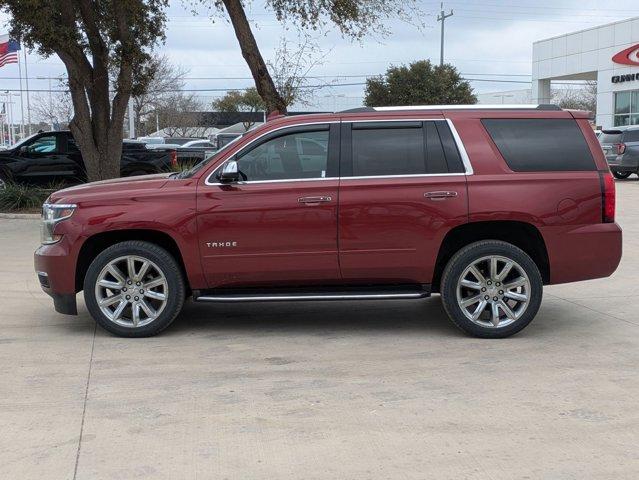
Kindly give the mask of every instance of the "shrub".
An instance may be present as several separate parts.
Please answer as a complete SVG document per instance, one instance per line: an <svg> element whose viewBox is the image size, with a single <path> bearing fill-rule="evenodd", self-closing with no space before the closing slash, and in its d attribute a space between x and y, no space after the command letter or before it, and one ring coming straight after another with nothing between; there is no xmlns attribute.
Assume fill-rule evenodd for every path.
<svg viewBox="0 0 639 480"><path fill-rule="evenodd" d="M35 210L39 209L51 193L61 188L61 185L51 184L44 188L40 187L29 186L8 182L4 189L0 189L0 211L12 211Z"/></svg>

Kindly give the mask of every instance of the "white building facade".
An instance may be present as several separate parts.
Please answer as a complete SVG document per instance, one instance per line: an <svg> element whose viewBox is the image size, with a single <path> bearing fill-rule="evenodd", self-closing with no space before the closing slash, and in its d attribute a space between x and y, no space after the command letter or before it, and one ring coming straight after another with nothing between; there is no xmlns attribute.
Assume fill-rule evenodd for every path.
<svg viewBox="0 0 639 480"><path fill-rule="evenodd" d="M596 124L604 128L622 125L639 124L639 17L626 20L555 37L533 43L532 96L533 103L551 103L551 81L556 80L597 80L597 111Z"/></svg>

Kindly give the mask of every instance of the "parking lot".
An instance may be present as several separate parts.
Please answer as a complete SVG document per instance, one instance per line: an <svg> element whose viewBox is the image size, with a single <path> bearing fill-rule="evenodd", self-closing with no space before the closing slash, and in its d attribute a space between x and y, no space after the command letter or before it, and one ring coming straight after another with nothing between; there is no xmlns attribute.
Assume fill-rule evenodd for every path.
<svg viewBox="0 0 639 480"><path fill-rule="evenodd" d="M347 479L605 479L636 478L639 462L639 180L618 181L618 220L624 230L624 254L621 266L612 278L548 288L537 320L516 337L495 341L466 338L447 319L438 296L419 301L224 305L189 305L174 324L159 337L135 340L112 337L94 326L81 301L78 318L56 314L48 297L39 288L32 266L32 253L39 241L37 220L0 219L0 462L3 479L135 479L139 478L290 479L338 478Z"/></svg>

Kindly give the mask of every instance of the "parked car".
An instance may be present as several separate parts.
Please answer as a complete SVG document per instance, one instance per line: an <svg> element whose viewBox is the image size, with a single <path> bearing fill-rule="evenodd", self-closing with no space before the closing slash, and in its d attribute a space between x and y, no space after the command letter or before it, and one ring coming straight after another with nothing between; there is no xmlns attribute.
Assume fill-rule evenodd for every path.
<svg viewBox="0 0 639 480"><path fill-rule="evenodd" d="M0 151L0 186L9 181L31 185L49 185L55 183L77 184L86 181L86 172L81 153L69 131L38 133L22 141L5 151ZM177 164L177 155L175 149L158 149L152 151L146 148L144 143L135 141L124 141L120 165L121 177L144 175L166 171Z"/></svg>
<svg viewBox="0 0 639 480"><path fill-rule="evenodd" d="M42 245L35 253L35 268L43 290L52 296L58 313L77 314L76 293L83 290L87 310L102 327L116 335L136 337L158 334L176 318L188 296L199 302L419 299L439 292L449 318L465 332L481 337L505 337L520 331L533 320L541 304L543 286L610 276L621 259L622 233L615 221L615 184L585 112L566 111L550 106L511 109L479 105L466 107L388 107L275 119L249 133L187 172L100 182L54 192L43 206Z"/></svg>
<svg viewBox="0 0 639 480"><path fill-rule="evenodd" d="M215 150L215 146L208 140L204 139L200 139L196 140L192 140L181 145L181 148L202 148L208 150Z"/></svg>
<svg viewBox="0 0 639 480"><path fill-rule="evenodd" d="M147 136L142 137L138 137L137 140L141 141L149 145L159 145L166 144L177 145L179 146L192 141L204 140L200 138L186 137L169 137Z"/></svg>
<svg viewBox="0 0 639 480"><path fill-rule="evenodd" d="M612 129L603 130L602 134L599 139L609 167L612 173L616 178L621 179L627 178L634 173L639 175L639 125L632 126L616 127Z"/></svg>

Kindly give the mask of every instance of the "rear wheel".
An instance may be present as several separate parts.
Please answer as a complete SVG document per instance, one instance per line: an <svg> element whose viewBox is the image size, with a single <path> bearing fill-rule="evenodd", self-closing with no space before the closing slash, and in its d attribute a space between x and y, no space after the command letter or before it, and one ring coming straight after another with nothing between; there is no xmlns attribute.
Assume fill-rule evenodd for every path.
<svg viewBox="0 0 639 480"><path fill-rule="evenodd" d="M98 324L115 335L129 337L142 337L155 335L168 326L180 312L185 298L185 288L181 269L173 257L165 250L151 243L138 241L127 241L112 246L100 253L90 265L84 280L84 292L85 302L89 311Z"/></svg>
<svg viewBox="0 0 639 480"><path fill-rule="evenodd" d="M449 261L442 277L441 293L444 307L452 321L466 333L483 338L502 338L515 334L529 324L535 316L541 304L543 284L539 270L533 260L522 250L509 243L493 240L475 242L463 248Z"/></svg>
<svg viewBox="0 0 639 480"><path fill-rule="evenodd" d="M626 179L634 172L626 172L612 171L613 176L618 179Z"/></svg>

